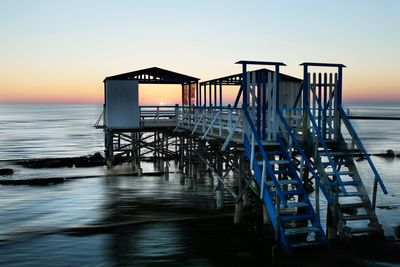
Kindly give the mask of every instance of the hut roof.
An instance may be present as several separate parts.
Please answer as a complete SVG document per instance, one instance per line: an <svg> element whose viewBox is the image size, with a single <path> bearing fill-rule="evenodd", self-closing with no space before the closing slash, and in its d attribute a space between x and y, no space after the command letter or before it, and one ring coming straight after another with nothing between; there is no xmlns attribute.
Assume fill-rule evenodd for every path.
<svg viewBox="0 0 400 267"><path fill-rule="evenodd" d="M111 80L136 80L140 83L155 84L182 84L187 83L198 82L199 79L194 77L178 73L157 67L153 67L140 70L124 73L112 76L106 77L104 81Z"/></svg>

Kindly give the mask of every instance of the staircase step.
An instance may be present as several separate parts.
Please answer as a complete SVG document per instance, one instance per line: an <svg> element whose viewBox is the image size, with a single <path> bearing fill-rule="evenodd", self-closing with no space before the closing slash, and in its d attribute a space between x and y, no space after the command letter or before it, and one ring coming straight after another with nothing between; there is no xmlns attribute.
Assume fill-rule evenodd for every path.
<svg viewBox="0 0 400 267"><path fill-rule="evenodd" d="M283 153L283 151L279 150L271 150L273 151L269 150L264 152L266 153L264 154L269 155L282 155Z"/></svg>
<svg viewBox="0 0 400 267"><path fill-rule="evenodd" d="M282 195L287 196L300 195L304 193L303 191L299 190L291 190L287 191L283 191L282 192L281 191Z"/></svg>
<svg viewBox="0 0 400 267"><path fill-rule="evenodd" d="M361 202L359 203L351 203L339 204L339 207L345 209L350 209L355 208L353 209L360 208L368 207L372 206L368 203L365 203Z"/></svg>
<svg viewBox="0 0 400 267"><path fill-rule="evenodd" d="M343 220L349 221L364 220L369 220L373 218L374 218L374 216L366 214L362 215L357 215L343 216Z"/></svg>
<svg viewBox="0 0 400 267"><path fill-rule="evenodd" d="M307 220L311 219L311 216L307 214L293 214L289 215L281 215L280 220L283 222L294 221L303 220Z"/></svg>
<svg viewBox="0 0 400 267"><path fill-rule="evenodd" d="M298 184L298 181L297 180L289 179L287 180L278 180L278 183L281 185L287 185L294 184ZM272 181L267 181L266 184L268 186L274 186L274 182Z"/></svg>
<svg viewBox="0 0 400 267"><path fill-rule="evenodd" d="M281 205L281 209L285 209L286 208L290 209L295 208L308 207L309 205L308 203L304 202L290 202L286 203L287 205L287 207L285 207L282 203Z"/></svg>
<svg viewBox="0 0 400 267"><path fill-rule="evenodd" d="M288 160L270 160L270 162L269 160L270 164L276 164L280 165L278 164L282 165L284 164L288 164L291 162Z"/></svg>
<svg viewBox="0 0 400 267"><path fill-rule="evenodd" d="M346 161L338 161L340 162L335 162L334 161L335 165L339 166L340 165L348 165L352 164L352 162ZM331 165L334 163L330 162L322 162L322 165L327 166L327 165Z"/></svg>
<svg viewBox="0 0 400 267"><path fill-rule="evenodd" d="M308 226L310 227L301 227L289 228L284 230L284 234L287 236L294 235L302 234L314 232L320 232L320 228L312 226Z"/></svg>
<svg viewBox="0 0 400 267"><path fill-rule="evenodd" d="M272 164L288 164L291 162L287 160L269 160L269 163ZM262 161L258 161L259 166L260 165L263 165L263 161L261 160Z"/></svg>
<svg viewBox="0 0 400 267"><path fill-rule="evenodd" d="M347 152L346 154L346 152L330 151L329 150L329 154L332 156L348 156L353 154L351 152ZM319 151L317 152L321 155L327 155L327 152L323 150L324 151Z"/></svg>
<svg viewBox="0 0 400 267"><path fill-rule="evenodd" d="M277 142L267 141L261 141L262 145L265 146L277 146L281 144Z"/></svg>
<svg viewBox="0 0 400 267"><path fill-rule="evenodd" d="M312 247L321 246L325 246L327 245L323 242L319 241L311 241L307 242L301 242L291 243L290 246L293 249L299 248Z"/></svg>
<svg viewBox="0 0 400 267"><path fill-rule="evenodd" d="M358 181L343 181L339 184L346 186L352 185L355 186L362 184Z"/></svg>
<svg viewBox="0 0 400 267"><path fill-rule="evenodd" d="M274 170L274 174L292 174L295 172L291 169L288 169L284 170Z"/></svg>
<svg viewBox="0 0 400 267"><path fill-rule="evenodd" d="M367 227L361 228L351 228L351 232L352 234L371 233L376 233L383 232L383 231L382 227L378 226L373 227L371 226Z"/></svg>
<svg viewBox="0 0 400 267"><path fill-rule="evenodd" d="M358 197L367 196L369 195L365 192L341 192L340 194L339 192L339 197Z"/></svg>
<svg viewBox="0 0 400 267"><path fill-rule="evenodd" d="M337 174L340 175L349 175L349 176L354 174L354 172L348 171L337 171ZM325 173L328 175L337 175L332 171L328 172Z"/></svg>

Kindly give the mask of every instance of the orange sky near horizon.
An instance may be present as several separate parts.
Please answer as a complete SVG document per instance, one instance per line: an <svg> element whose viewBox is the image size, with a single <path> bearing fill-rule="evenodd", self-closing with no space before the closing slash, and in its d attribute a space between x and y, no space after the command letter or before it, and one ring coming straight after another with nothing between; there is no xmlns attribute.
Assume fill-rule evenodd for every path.
<svg viewBox="0 0 400 267"><path fill-rule="evenodd" d="M186 1L114 1L87 0L53 1L49 0L27 1L0 1L0 30L2 37L0 44L0 103L103 103L103 79L108 76L155 66L207 80L241 72L240 66L233 63L239 60L281 61L287 64L280 72L297 77L302 77L302 68L298 65L303 62L328 62L345 64L343 93L345 102L400 102L400 51L400 35L396 33L400 24L400 1L343 0L331 1L282 1L252 0L252 5L242 1L226 0L216 1L206 0L198 2ZM166 90L158 86L140 93L142 102L147 104L168 103L180 103L180 91ZM207 19L181 14L192 14L194 9L198 14L207 13ZM234 92L225 94L225 98L234 98ZM330 17L320 10L329 10Z"/></svg>
<svg viewBox="0 0 400 267"><path fill-rule="evenodd" d="M3 81L0 93L0 103L97 103L99 104L103 103L103 81L104 77L92 77L88 78L78 77L74 79L69 77L63 79L34 76L27 79L10 79ZM377 79L372 75L363 75L356 71L352 71L353 77L347 77L348 68L344 70L344 85L343 92L344 102L391 102L400 101L400 91L397 86L400 82L398 78L393 75ZM157 104L161 103L171 105L181 102L181 89L180 85L141 85L139 93L141 104ZM229 99L233 100L236 95L236 90L227 89L230 87L224 87L224 99ZM299 77L302 75L295 75Z"/></svg>

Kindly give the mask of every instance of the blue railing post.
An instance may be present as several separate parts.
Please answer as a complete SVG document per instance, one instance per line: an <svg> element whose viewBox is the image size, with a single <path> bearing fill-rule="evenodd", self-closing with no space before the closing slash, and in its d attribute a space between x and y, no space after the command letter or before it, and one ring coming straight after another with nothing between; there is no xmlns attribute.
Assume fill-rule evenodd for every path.
<svg viewBox="0 0 400 267"><path fill-rule="evenodd" d="M261 139L262 139L262 134L261 127L262 129L261 122L261 112L262 100L260 96L261 96L261 85L260 80L261 80L260 76L261 76L259 71L257 71L256 74L256 81L252 81L257 83L257 109L256 107L257 113L257 117L256 115L257 120L256 122L257 132Z"/></svg>
<svg viewBox="0 0 400 267"><path fill-rule="evenodd" d="M262 106L262 114L266 114L267 106L266 100L267 98L266 93L267 95L267 87L266 83L267 79L267 73L263 71L261 76L262 76L261 80L262 86L262 102L261 100ZM262 116L262 139L265 140L266 136L266 129L267 121L266 116Z"/></svg>
<svg viewBox="0 0 400 267"><path fill-rule="evenodd" d="M280 97L279 99L280 89L280 69L279 65L275 65L276 84L275 93L276 101L276 105L275 109L277 113L279 110L279 103Z"/></svg>
<svg viewBox="0 0 400 267"><path fill-rule="evenodd" d="M209 87L209 107L212 107L212 86L210 82Z"/></svg>
<svg viewBox="0 0 400 267"><path fill-rule="evenodd" d="M199 84L200 83L196 82L196 106L199 106Z"/></svg>
<svg viewBox="0 0 400 267"><path fill-rule="evenodd" d="M305 64L303 67L303 87L302 85L303 93L303 105L304 109L310 108L309 107L309 86L308 75L308 65Z"/></svg>
<svg viewBox="0 0 400 267"><path fill-rule="evenodd" d="M339 66L338 69L338 83L337 90L335 96L337 99L337 103L336 101L337 107L337 112L342 106L342 81L343 75L342 66Z"/></svg>
<svg viewBox="0 0 400 267"><path fill-rule="evenodd" d="M338 68L338 74L336 91L334 97L336 98L336 102L334 115L335 115L334 121L335 129L334 133L334 137L336 140L339 136L340 128L340 116L339 114L342 107L342 68L340 65Z"/></svg>
<svg viewBox="0 0 400 267"><path fill-rule="evenodd" d="M309 89L308 70L308 65L304 63L303 70L303 84L302 88L303 92L303 114L304 118L303 123L303 142L307 142L308 138L309 124L308 112L310 108L309 98Z"/></svg>
<svg viewBox="0 0 400 267"><path fill-rule="evenodd" d="M247 108L248 104L248 96L247 79L247 66L244 62L242 65L242 76L243 74L242 81L242 106L244 109Z"/></svg>

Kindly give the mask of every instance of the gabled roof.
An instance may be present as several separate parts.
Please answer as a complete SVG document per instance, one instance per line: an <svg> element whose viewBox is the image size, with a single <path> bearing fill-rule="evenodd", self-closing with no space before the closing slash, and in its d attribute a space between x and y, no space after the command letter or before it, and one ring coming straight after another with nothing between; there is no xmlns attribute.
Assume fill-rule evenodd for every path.
<svg viewBox="0 0 400 267"><path fill-rule="evenodd" d="M156 67L152 67L144 69L130 72L116 75L112 76L106 77L104 81L111 80L136 80L140 83L155 84L180 84L187 83L196 82L200 79L182 74L160 68Z"/></svg>
<svg viewBox="0 0 400 267"><path fill-rule="evenodd" d="M201 82L200 85L218 84L225 85L241 85L242 81L242 73L226 76L219 78L214 79ZM280 73L280 77L281 81L286 81L299 82L303 81L301 79L291 76ZM263 68L261 69L255 70L256 72L261 73L273 73L273 71Z"/></svg>

